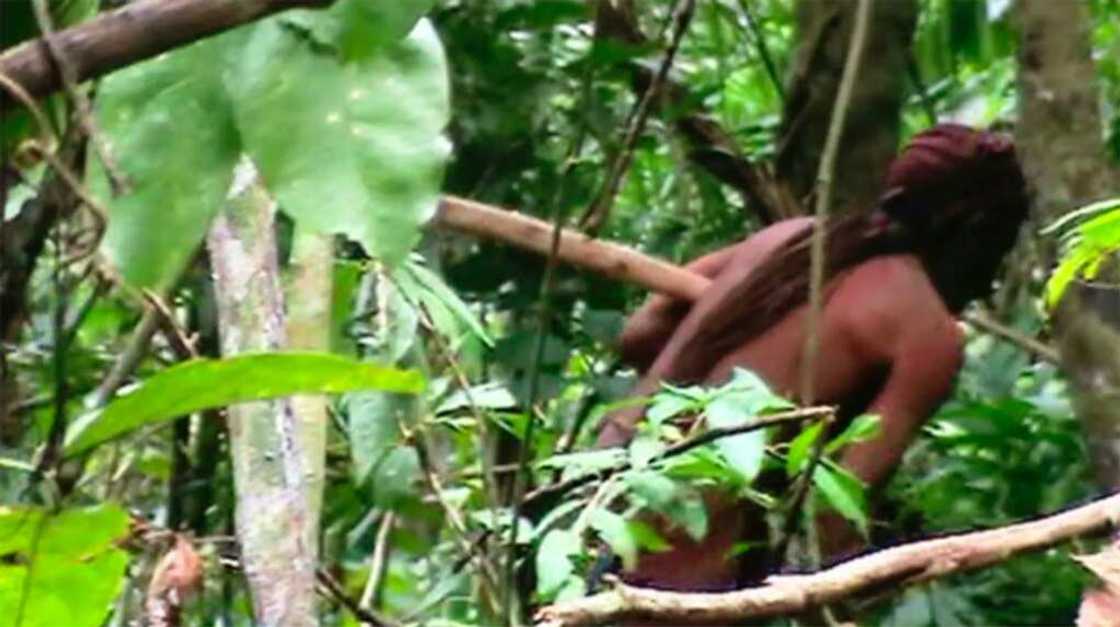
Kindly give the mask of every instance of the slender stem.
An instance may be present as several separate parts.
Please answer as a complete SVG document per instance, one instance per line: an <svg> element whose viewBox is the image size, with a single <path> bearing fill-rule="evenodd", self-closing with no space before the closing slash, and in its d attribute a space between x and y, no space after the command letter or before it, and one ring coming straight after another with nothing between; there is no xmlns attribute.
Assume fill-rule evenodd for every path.
<svg viewBox="0 0 1120 627"><path fill-rule="evenodd" d="M802 361L800 402L809 403L814 402L816 385L815 376L820 343L819 331L822 306L825 248L825 223L830 209L835 162L864 48L871 10L871 0L859 0L846 60L817 174L815 215L811 244L809 311ZM823 453L827 437L823 432L814 444L804 473L798 478L784 527L784 535L778 542L783 551L796 527L801 508L808 493L816 467ZM785 557L780 553L774 552L779 560Z"/></svg>
<svg viewBox="0 0 1120 627"><path fill-rule="evenodd" d="M635 147L644 129L655 99L659 96L694 11L695 0L678 0L672 15L673 25L672 39L663 57L657 72L653 77L645 92L632 111L623 144L609 172L601 192L579 222L586 232L594 234L606 221L626 173L632 161Z"/></svg>
<svg viewBox="0 0 1120 627"><path fill-rule="evenodd" d="M653 463L666 460L720 439L776 425L802 421L834 414L835 408L827 406L811 407L760 417L753 421L737 425L712 429L668 447L649 462ZM525 506L530 507L545 500L558 497L570 491L598 480L603 480L632 468L630 461L623 461L613 466L597 471L585 473L559 483L552 484L528 494L525 499Z"/></svg>
<svg viewBox="0 0 1120 627"><path fill-rule="evenodd" d="M749 4L749 0L739 0L738 4L744 16L760 58L780 100L784 107L785 99L784 88L777 71L763 32L754 16Z"/></svg>

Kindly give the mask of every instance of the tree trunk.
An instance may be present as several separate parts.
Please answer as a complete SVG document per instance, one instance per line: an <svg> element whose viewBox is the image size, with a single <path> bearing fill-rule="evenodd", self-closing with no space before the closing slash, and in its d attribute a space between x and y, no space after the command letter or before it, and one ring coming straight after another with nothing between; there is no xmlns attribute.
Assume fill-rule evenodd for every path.
<svg viewBox="0 0 1120 627"><path fill-rule="evenodd" d="M1016 145L1032 192L1035 211L1040 220L1047 223L1072 209L1117 194L1118 173L1107 158L1100 121L1099 100L1088 32L1089 24L1083 3L1045 0L1021 0L1016 7L1021 39L1019 65L1020 114ZM1081 419L1100 485L1112 492L1120 487L1120 403L1115 403L1120 377L1120 315L1107 307L1120 305L1112 286L1073 284L1055 313L1054 325L1062 355L1063 367L1071 380L1075 406Z"/></svg>
<svg viewBox="0 0 1120 627"><path fill-rule="evenodd" d="M867 53L854 90L841 142L842 158L837 160L833 183L833 207L838 211L864 210L872 205L881 193L887 166L898 151L900 116L905 90L906 62L917 16L916 3L912 0L891 0L874 2L866 47ZM816 184L815 179L846 57L857 6L854 0L800 0L797 9L798 44L792 67L778 145L775 169L804 208L812 206L808 199Z"/></svg>
<svg viewBox="0 0 1120 627"><path fill-rule="evenodd" d="M256 623L261 625L308 626L317 624L315 612L316 527L311 524L319 516L311 510L321 497L310 493L314 464L309 455L305 433L289 399L238 404L229 408L228 426L236 496L236 525L243 566L252 596ZM235 175L234 197L229 208L217 217L206 239L214 275L222 353L224 357L249 352L280 350L288 346L274 227L274 205L249 162L242 162Z"/></svg>

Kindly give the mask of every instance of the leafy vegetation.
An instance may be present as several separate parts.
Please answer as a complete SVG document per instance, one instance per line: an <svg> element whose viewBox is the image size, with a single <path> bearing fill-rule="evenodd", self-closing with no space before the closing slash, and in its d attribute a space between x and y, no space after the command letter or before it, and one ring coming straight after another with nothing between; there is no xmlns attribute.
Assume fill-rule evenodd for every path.
<svg viewBox="0 0 1120 627"><path fill-rule="evenodd" d="M113 72L91 89L97 133L116 160L106 163L90 139L84 182L110 215L98 255L70 258L91 229L89 213L68 212L46 238L15 333L4 336L0 400L0 501L0 587L0 614L24 625L123 625L144 615L147 585L174 532L187 534L204 565L203 583L186 605L187 624L250 624L253 611L232 545L236 499L223 406L296 394L331 394L319 563L339 589L321 604L324 624L359 624L340 596L406 624L496 624L507 595L526 607L584 596L603 548L631 566L640 552L664 550L666 528L699 538L710 526L704 495L720 492L747 499L780 528L791 497L763 477L789 484L811 476L813 498L802 516L833 509L873 537L904 538L1005 524L1059 509L1094 495L1084 442L1061 373L1014 346L971 329L967 363L952 397L926 426L888 490L892 512L875 511L864 486L834 461L841 447L875 435L878 419L862 415L837 434L812 417L684 447L706 429L739 429L796 409L750 372L740 371L723 387L665 388L649 400L648 420L626 449L595 450L593 437L603 416L622 406L635 378L613 352L623 319L645 293L510 248L424 228L445 191L567 222L595 201L619 152L635 98L634 73L659 63L673 1L643 2L635 23L650 41L630 44L596 36L585 2L574 0L338 2L325 11L288 11ZM671 261L687 261L756 230L762 224L747 199L704 167L673 124L688 113L704 113L753 163L772 160L796 41L795 3L781 0L699 2L670 77L680 94L650 117L602 235ZM288 302L309 302L328 313L331 352L283 352L221 357L218 337L243 331L219 325L204 237L229 200L244 159L252 160L278 209L279 266L289 278L298 266L291 244L299 232L327 235L334 254L327 299L289 289ZM940 117L999 127L1015 124L1017 39L1009 1L923 0L914 45L914 71L901 117L906 138ZM901 626L1071 623L1087 577L1062 547L851 608L866 623ZM1030 335L1072 279L1092 274L1120 245L1116 200L1074 211L1057 225L1062 260L1046 287L1031 272L1015 272L986 307ZM35 150L69 145L65 133L45 140L21 112L2 119L3 153L20 175L7 191L3 223L13 230L57 183ZM1120 3L1090 2L1109 147L1120 158ZM100 389L135 344L152 300L166 309L166 319L117 395ZM6 48L38 32L28 3L3 3L2 42ZM93 15L97 2L49 2L59 28ZM77 105L61 93L44 102L52 123L65 130ZM527 487L520 478L520 451L529 450ZM567 484L569 492L539 496L540 487ZM504 575L510 552L516 556L511 586ZM126 177L124 194L109 183L116 173ZM181 339L201 358L183 355Z"/></svg>

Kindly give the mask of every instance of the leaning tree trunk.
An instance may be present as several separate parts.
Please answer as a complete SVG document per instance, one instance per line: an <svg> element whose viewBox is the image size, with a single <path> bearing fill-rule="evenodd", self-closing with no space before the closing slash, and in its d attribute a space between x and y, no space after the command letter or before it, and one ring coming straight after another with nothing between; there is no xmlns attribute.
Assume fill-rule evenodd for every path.
<svg viewBox="0 0 1120 627"><path fill-rule="evenodd" d="M1020 0L1017 7L1021 40L1019 62L1020 119L1016 134L1019 154L1032 191L1036 216L1045 224L1082 205L1118 194L1120 178L1107 156L1102 136L1095 68L1091 56L1089 24L1083 3L1046 0ZM1120 489L1120 403L1116 403L1120 384L1120 316L1113 308L1119 303L1114 285L1074 283L1055 313L1054 327L1062 354L1063 367L1072 382L1075 406L1082 423L1100 486L1113 491Z"/></svg>
<svg viewBox="0 0 1120 627"><path fill-rule="evenodd" d="M837 160L833 181L833 206L838 211L866 209L879 197L889 161L898 153L900 114L904 98L907 61L918 10L914 0L874 1L866 46L867 54L854 90L841 142L841 158ZM813 203L806 201L816 185L816 175L844 65L857 7L855 0L800 0L797 7L798 43L788 83L788 95L781 125L776 166L778 176L786 182L803 207L811 207Z"/></svg>

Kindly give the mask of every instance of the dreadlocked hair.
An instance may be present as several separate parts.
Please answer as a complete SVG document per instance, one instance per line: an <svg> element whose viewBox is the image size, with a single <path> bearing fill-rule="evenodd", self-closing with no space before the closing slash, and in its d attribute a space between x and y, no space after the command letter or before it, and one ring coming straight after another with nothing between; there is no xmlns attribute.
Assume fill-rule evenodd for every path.
<svg viewBox="0 0 1120 627"><path fill-rule="evenodd" d="M1010 141L1001 136L955 124L940 124L917 135L892 164L887 175L887 190L870 212L832 216L824 221L824 285L848 269L877 256L904 253L919 255L934 285L951 310L957 310L989 288L1000 260L1011 246L1027 210L1025 184ZM682 383L697 381L711 366L711 355L723 355L764 332L808 299L813 225L807 225L756 267L748 279L725 292L713 309L722 313L703 327L661 378Z"/></svg>

